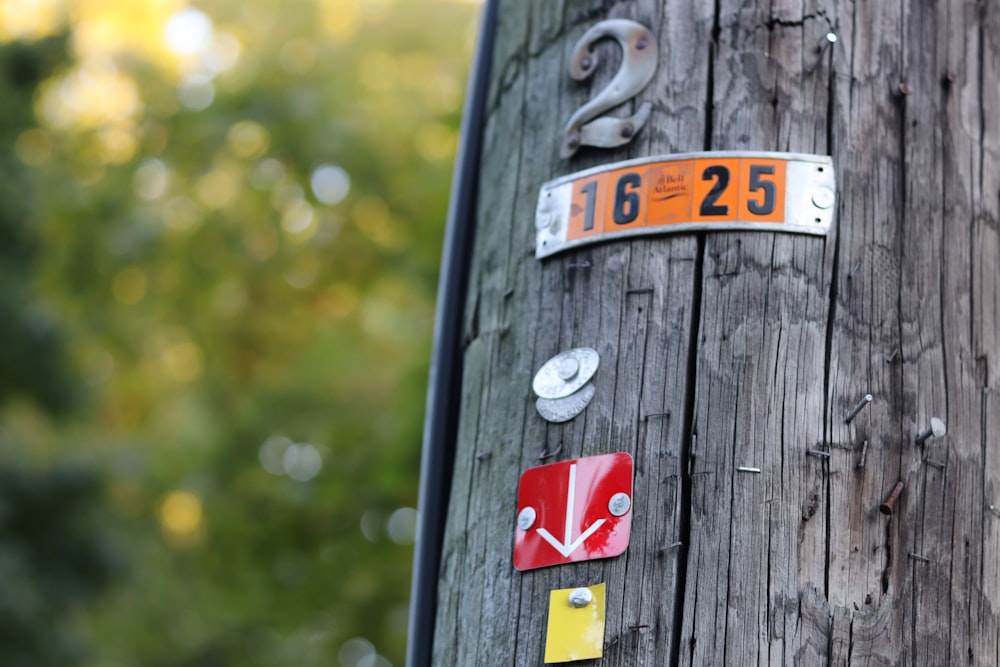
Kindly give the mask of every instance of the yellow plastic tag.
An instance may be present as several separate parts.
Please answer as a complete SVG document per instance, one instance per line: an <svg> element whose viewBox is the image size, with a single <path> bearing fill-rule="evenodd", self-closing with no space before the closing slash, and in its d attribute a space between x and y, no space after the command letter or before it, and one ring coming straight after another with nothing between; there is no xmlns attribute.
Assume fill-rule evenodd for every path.
<svg viewBox="0 0 1000 667"><path fill-rule="evenodd" d="M605 584L601 583L590 587L563 589L551 591L547 627L544 663L558 663L603 657L605 626ZM583 591L589 591L590 599L586 600L587 594Z"/></svg>

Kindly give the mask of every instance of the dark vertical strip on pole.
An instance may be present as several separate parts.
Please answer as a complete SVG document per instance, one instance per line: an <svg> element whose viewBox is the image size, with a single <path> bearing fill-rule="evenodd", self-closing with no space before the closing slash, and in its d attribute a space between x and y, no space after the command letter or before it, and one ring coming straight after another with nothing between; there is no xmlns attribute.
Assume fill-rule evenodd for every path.
<svg viewBox="0 0 1000 667"><path fill-rule="evenodd" d="M482 16L478 44L465 102L458 153L454 170L442 259L423 439L417 535L412 579L407 655L407 667L431 665L441 549L452 478L462 375L462 322L475 224L482 137L499 0L487 0Z"/></svg>

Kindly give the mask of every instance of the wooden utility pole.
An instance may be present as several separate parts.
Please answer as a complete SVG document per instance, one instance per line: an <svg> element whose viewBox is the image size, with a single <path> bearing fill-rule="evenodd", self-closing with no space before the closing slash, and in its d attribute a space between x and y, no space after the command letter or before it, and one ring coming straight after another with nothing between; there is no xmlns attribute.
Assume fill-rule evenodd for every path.
<svg viewBox="0 0 1000 667"><path fill-rule="evenodd" d="M501 0L488 78L474 243L465 302L454 466L435 598L431 658L411 654L411 662L452 667L543 664L550 591L602 582L606 587L604 650L596 665L998 665L1000 657L1000 5L987 0L747 2ZM837 175L835 220L826 237L759 231L705 231L614 239L535 259L536 207L542 183L570 173L628 159L695 151L771 151L830 155ZM612 452L629 452L635 463L630 542L622 556L522 571L511 565L520 475L534 466ZM660 50L652 83L610 116L627 116L651 102L649 119L623 147L581 148L567 160L559 155L567 120L614 77L623 53L612 39L595 44L601 62L593 78L581 84L567 75L573 44L594 24L614 17L647 26ZM556 353L585 345L600 353L594 398L580 415L564 423L548 423L535 411L532 377ZM887 516L879 509L900 481L903 487ZM948 428L916 443L935 417Z"/></svg>

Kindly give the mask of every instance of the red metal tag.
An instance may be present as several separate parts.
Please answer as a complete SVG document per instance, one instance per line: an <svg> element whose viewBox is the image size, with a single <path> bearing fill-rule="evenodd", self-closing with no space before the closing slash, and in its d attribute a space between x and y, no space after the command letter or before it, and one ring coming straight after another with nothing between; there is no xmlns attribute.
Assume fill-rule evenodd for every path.
<svg viewBox="0 0 1000 667"><path fill-rule="evenodd" d="M625 551L629 542L633 483L633 458L627 453L613 453L545 465L526 470L521 476L518 497L518 517L515 535L513 560L516 570L525 570L580 561L617 556Z"/></svg>

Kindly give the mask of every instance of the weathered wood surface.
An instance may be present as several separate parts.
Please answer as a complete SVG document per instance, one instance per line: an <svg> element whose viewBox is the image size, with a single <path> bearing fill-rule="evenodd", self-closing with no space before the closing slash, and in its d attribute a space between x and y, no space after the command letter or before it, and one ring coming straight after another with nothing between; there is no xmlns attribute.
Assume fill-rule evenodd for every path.
<svg viewBox="0 0 1000 667"><path fill-rule="evenodd" d="M1000 505L1000 6L984 1L917 2L775 1L764 9L735 2L578 2L505 0L501 6L489 99L475 251L466 310L464 381L455 470L442 561L434 651L436 666L541 665L549 590L607 582L606 665L1000 665L1000 519L988 507ZM838 174L838 218L828 238L726 232L612 241L537 261L533 256L535 203L540 184L559 175L626 158L686 151L741 149L832 154ZM517 487L521 471L543 463L617 451L631 452L636 466L631 544L622 557L520 573L511 566ZM633 143L616 150L583 149L568 161L557 157L561 131L572 112L612 77L620 57L611 42L600 44L605 62L592 83L579 85L564 73L574 41L595 22L611 17L634 18L657 34L661 56L656 78L634 103L653 102L652 117ZM547 424L535 412L530 384L537 367L559 351L585 344L601 354L596 397L584 413L564 425ZM949 424L946 437L913 443L933 415ZM892 518L877 508L898 479L906 485ZM867 392L876 398L850 425L842 417ZM866 465L858 468L862 443L868 440ZM762 474L736 472L739 465L759 467ZM829 459L805 454L807 449L827 451ZM684 548L660 551L680 539Z"/></svg>

